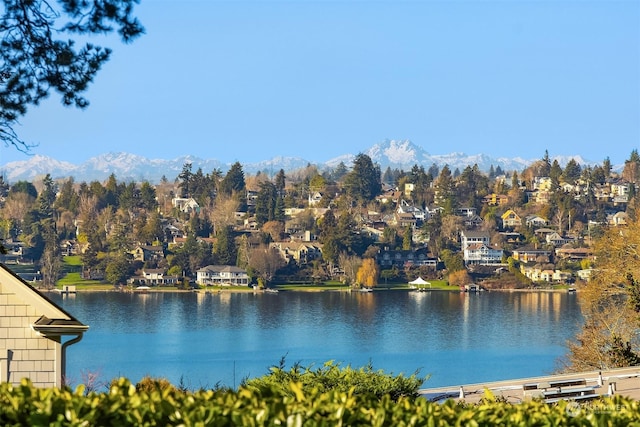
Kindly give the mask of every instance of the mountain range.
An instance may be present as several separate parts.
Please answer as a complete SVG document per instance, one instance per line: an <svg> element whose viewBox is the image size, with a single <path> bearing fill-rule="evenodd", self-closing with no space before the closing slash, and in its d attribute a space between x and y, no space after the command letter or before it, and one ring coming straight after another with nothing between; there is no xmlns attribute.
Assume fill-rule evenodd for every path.
<svg viewBox="0 0 640 427"><path fill-rule="evenodd" d="M78 182L103 181L113 173L120 181L148 181L152 183L159 182L163 176L172 181L179 175L186 163L191 163L194 172L201 168L205 174L217 168L225 173L231 166L215 159L203 159L189 155L169 160L161 159L151 159L141 156L123 152L101 154L78 165L35 154L27 160L10 162L0 166L0 172L6 181L13 182L23 180L32 181L49 174L54 179L72 177ZM415 165L423 166L427 170L433 163L442 168L446 163L452 171L458 168L461 172L465 167L477 164L481 170L488 171L492 165L496 167L500 166L505 171L522 171L537 159L507 158L493 158L484 154L469 155L459 152L442 155L432 155L419 146L408 140L385 140L361 152L367 155L384 170L388 167L409 170ZM310 164L314 164L321 170L332 168L343 162L347 167L351 166L356 154L345 154L322 163L298 157L278 157L254 163L241 163L245 173L253 174L259 171L271 175L282 169L286 172L303 168ZM554 158L562 165L572 158L581 165L592 163L576 156Z"/></svg>

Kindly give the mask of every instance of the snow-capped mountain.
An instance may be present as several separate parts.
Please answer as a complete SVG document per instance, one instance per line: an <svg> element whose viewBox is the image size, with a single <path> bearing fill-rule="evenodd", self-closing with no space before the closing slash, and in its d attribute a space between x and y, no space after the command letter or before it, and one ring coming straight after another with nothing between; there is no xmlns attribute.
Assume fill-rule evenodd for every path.
<svg viewBox="0 0 640 427"><path fill-rule="evenodd" d="M492 165L495 167L499 166L506 171L514 170L521 171L536 160L527 160L520 158L493 158L484 154L469 155L461 152L439 155L431 155L424 149L408 140L387 140L374 145L363 153L368 155L374 162L379 164L383 170L388 167L409 170L415 165L423 166L427 168L434 164L440 167L447 164L451 170L458 169L462 170L468 166L478 165L481 170L488 171ZM345 165L350 165L355 155L348 154L332 159L324 164L328 167L334 167L342 161Z"/></svg>
<svg viewBox="0 0 640 427"><path fill-rule="evenodd" d="M6 164L0 168L4 173L4 178L10 182L21 180L29 180L38 176L43 176L53 171L61 176L68 176L74 173L77 168L77 166L67 162L60 161L41 155L35 155L28 160L12 162Z"/></svg>
<svg viewBox="0 0 640 427"><path fill-rule="evenodd" d="M108 153L92 158L81 164L76 165L40 155L35 155L27 160L12 162L0 166L0 172L9 183L23 180L32 181L50 174L54 179L72 177L78 182L103 181L113 173L120 181L141 181L158 182L164 177L172 181L179 175L186 163L191 163L193 173L200 168L206 174L217 168L224 173L232 166L213 159L203 159L193 156L184 156L169 160L161 159L152 159L128 153ZM521 171L537 159L529 160L518 158L493 158L484 154L469 155L458 152L440 155L431 155L424 149L408 140L385 140L361 152L367 155L384 170L388 167L409 170L416 164L427 168L434 164L440 167L446 164L453 170L457 168L461 171L468 166L478 165L481 170L488 171L491 166L499 166L505 171ZM286 172L306 167L310 163L315 165L321 170L333 168L342 162L349 168L356 154L345 154L324 162L312 161L296 157L278 157L255 163L242 163L244 172L252 174L259 172L274 174L282 168ZM579 156L556 158L563 165L572 158L581 164L590 164Z"/></svg>

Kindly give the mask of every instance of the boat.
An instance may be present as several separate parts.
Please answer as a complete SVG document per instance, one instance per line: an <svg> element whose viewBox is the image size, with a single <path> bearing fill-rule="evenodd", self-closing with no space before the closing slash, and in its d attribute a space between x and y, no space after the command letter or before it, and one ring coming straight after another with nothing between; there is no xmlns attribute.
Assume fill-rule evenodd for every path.
<svg viewBox="0 0 640 427"><path fill-rule="evenodd" d="M276 294L280 292L277 289L273 288L265 288L264 291L265 293Z"/></svg>
<svg viewBox="0 0 640 427"><path fill-rule="evenodd" d="M140 293L147 293L151 288L147 286L139 286L135 288L134 291Z"/></svg>
<svg viewBox="0 0 640 427"><path fill-rule="evenodd" d="M367 293L372 292L373 292L373 289L372 288L362 287L360 289L359 287L359 292Z"/></svg>

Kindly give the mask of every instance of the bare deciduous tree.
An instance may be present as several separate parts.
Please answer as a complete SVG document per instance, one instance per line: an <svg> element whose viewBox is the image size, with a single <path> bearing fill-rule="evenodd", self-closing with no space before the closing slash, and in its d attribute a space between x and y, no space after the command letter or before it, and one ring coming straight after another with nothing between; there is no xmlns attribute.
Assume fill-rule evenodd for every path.
<svg viewBox="0 0 640 427"><path fill-rule="evenodd" d="M214 228L214 232L216 233L221 229L225 227L234 225L236 220L236 211L238 211L239 203L237 199L231 196L219 193L215 200L213 207L210 212L209 218Z"/></svg>
<svg viewBox="0 0 640 427"><path fill-rule="evenodd" d="M261 245L250 250L249 262L249 266L259 273L260 277L267 283L271 282L277 271L285 265L285 261L277 250L266 245Z"/></svg>

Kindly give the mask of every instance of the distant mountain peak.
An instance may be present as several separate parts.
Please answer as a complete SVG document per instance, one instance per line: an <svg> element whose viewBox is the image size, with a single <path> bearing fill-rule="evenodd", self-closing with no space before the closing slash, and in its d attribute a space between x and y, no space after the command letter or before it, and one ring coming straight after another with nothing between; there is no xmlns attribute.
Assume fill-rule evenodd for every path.
<svg viewBox="0 0 640 427"><path fill-rule="evenodd" d="M78 182L103 181L113 174L121 181L140 181L159 182L163 176L172 181L178 176L186 163L191 163L194 171L201 168L205 174L219 168L225 173L231 165L212 159L206 160L193 155L187 155L168 160L162 159L149 159L135 154L124 152L109 152L89 159L80 165L76 165L36 154L26 160L11 162L0 166L0 171L9 182L24 180L32 181L49 174L55 179L73 177ZM434 164L442 167L445 163L453 170L457 168L461 170L468 166L478 165L481 170L488 171L492 165L501 167L504 171L523 170L535 161L519 158L493 158L485 154L470 155L460 152L438 155L431 155L423 148L407 139L386 139L361 152L367 155L384 170L388 167L409 171L415 164L427 168ZM334 168L341 163L351 167L355 154L345 154L322 163L310 161L299 157L288 157L280 156L254 163L241 163L246 174L260 172L274 174L281 169L287 172L304 168L309 164L314 164L321 170ZM561 165L572 159L581 164L590 164L580 156L556 157Z"/></svg>

